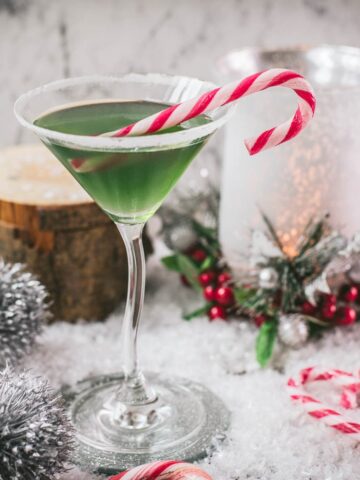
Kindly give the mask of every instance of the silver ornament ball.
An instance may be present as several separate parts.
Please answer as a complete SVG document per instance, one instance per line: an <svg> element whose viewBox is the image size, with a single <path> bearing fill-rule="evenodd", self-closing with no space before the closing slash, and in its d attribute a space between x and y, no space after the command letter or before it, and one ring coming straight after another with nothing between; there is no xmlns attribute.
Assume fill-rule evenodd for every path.
<svg viewBox="0 0 360 480"><path fill-rule="evenodd" d="M259 273L259 284L260 288L267 289L272 289L277 287L279 277L277 272L274 268L270 267L266 267L266 268L261 269Z"/></svg>
<svg viewBox="0 0 360 480"><path fill-rule="evenodd" d="M49 316L47 300L48 295L45 288L32 274L25 272L22 265L18 264L7 264L0 260L0 366L4 365L8 362L15 363L22 357L29 352L35 343L37 337L42 331L44 322Z"/></svg>
<svg viewBox="0 0 360 480"><path fill-rule="evenodd" d="M288 347L295 349L301 348L305 344L308 339L309 335L309 330L308 323L304 316L300 314L284 314L279 317L278 335L281 342Z"/></svg>
<svg viewBox="0 0 360 480"><path fill-rule="evenodd" d="M179 224L168 228L168 232L166 230L164 239L167 246L172 249L183 252L187 250L193 246L197 242L197 237L191 226L190 222L180 222Z"/></svg>
<svg viewBox="0 0 360 480"><path fill-rule="evenodd" d="M64 472L73 447L73 429L58 394L54 392L46 381L32 375L27 372L19 374L7 367L0 372L0 449L1 453L0 470L0 479L15 480L51 480L58 478L58 474Z"/></svg>

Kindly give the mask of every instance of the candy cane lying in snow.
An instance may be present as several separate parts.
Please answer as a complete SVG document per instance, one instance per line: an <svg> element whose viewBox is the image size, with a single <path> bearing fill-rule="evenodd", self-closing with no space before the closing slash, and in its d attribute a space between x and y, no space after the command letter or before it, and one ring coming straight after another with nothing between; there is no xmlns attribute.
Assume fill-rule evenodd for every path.
<svg viewBox="0 0 360 480"><path fill-rule="evenodd" d="M166 460L164 461L157 461L139 466L120 473L120 474L110 477L109 480L212 480L211 476L203 470L195 465L179 461Z"/></svg>
<svg viewBox="0 0 360 480"><path fill-rule="evenodd" d="M291 399L297 402L300 402L309 415L336 430L360 442L360 422L355 422L341 413L326 405L313 396L308 394L304 385L314 382L323 381L333 383L342 388L343 392L340 399L340 405L345 408L356 408L358 406L358 398L360 391L360 376L351 373L336 369L323 369L315 367L311 367L302 370L299 375L299 379L290 378L288 382L288 388Z"/></svg>
<svg viewBox="0 0 360 480"><path fill-rule="evenodd" d="M140 135L154 133L178 125L199 115L206 113L244 97L272 87L280 86L292 89L299 98L298 107L292 118L279 126L270 129L253 138L245 139L245 145L251 155L285 142L299 134L306 126L313 116L315 111L316 101L312 87L300 74L286 69L274 68L248 76L240 81L233 82L205 93L200 96L172 106L132 124L115 131L106 133L106 136L118 137Z"/></svg>

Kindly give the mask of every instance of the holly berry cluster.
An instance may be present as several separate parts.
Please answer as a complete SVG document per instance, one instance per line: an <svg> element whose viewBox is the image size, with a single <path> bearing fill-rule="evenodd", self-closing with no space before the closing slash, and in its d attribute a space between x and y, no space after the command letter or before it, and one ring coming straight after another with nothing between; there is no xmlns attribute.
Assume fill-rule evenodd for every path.
<svg viewBox="0 0 360 480"><path fill-rule="evenodd" d="M230 270L227 266L223 258L217 238L215 230L203 226L194 221L194 228L198 235L198 242L184 252L179 252L162 259L163 262L169 269L177 271L180 275L180 279L183 285L193 288L201 293L206 305L184 316L188 320L194 317L206 314L210 321L219 320L225 320L231 315L236 314L236 302L234 286Z"/></svg>
<svg viewBox="0 0 360 480"><path fill-rule="evenodd" d="M253 284L243 284L235 280L229 267L225 262L215 231L193 222L194 229L197 234L197 242L185 251L175 253L161 260L170 269L179 273L182 283L198 291L202 296L205 302L203 306L184 316L187 320L206 314L210 321L225 320L229 317L249 318L260 329L256 345L258 362L264 366L271 357L276 337L290 346L296 344L294 336L301 333L303 338L317 334L328 327L352 325L357 320L360 309L360 287L348 277L336 291L331 293L318 292L309 297L307 287L324 273L326 268L344 247L343 237L331 232L325 219L309 225L303 236L296 257L288 257L269 220L264 215L264 219L269 231L269 240L279 248L279 256L262 258L258 265L257 277ZM292 321L294 328L293 338L289 339L289 330L288 326ZM297 333L296 328L303 329Z"/></svg>
<svg viewBox="0 0 360 480"><path fill-rule="evenodd" d="M307 319L312 319L323 327L338 326L348 326L354 324L359 317L358 312L360 309L360 287L350 282L342 285L337 294L331 293L322 293L318 294L315 303L306 300L300 305L299 310ZM260 313L251 316L256 326L260 328L269 318L265 313Z"/></svg>
<svg viewBox="0 0 360 480"><path fill-rule="evenodd" d="M338 290L337 294L333 293L321 293L317 295L315 304L305 300L300 306L299 311L308 317L312 317L324 322L328 326L334 325L343 326L351 325L356 322L360 308L360 286L354 283L349 279L349 283L343 284ZM237 303L235 296L236 290L231 274L227 266L223 269L218 267L201 271L197 276L197 280L202 289L202 295L207 303L207 308L206 312L210 321L217 320L226 320L229 316L241 311L243 313L242 305ZM199 267L208 260L208 253L202 248L197 247L187 252L188 257ZM255 325L259 328L270 318L265 314L248 311L249 316L253 321ZM185 275L181 273L180 278L181 282L184 286L191 287L191 284ZM279 303L275 298L275 306ZM278 292L278 298L281 292ZM191 314L187 316L192 318ZM204 313L202 309L200 313Z"/></svg>
<svg viewBox="0 0 360 480"><path fill-rule="evenodd" d="M198 274L197 279L199 284L202 288L202 294L207 303L207 313L209 320L225 320L232 312L235 302L234 292L231 285L232 279L230 274L227 270L222 271L217 268L212 268L201 272ZM190 253L190 257L199 267L208 257L207 252L201 248L196 248Z"/></svg>
<svg viewBox="0 0 360 480"><path fill-rule="evenodd" d="M320 319L327 323L335 325L344 326L350 325L356 322L357 318L357 311L360 307L360 294L359 286L350 282L351 283L344 284L340 287L337 294L329 293L330 294L323 293L318 295L316 305L314 305L308 301L303 302L301 309L303 313Z"/></svg>

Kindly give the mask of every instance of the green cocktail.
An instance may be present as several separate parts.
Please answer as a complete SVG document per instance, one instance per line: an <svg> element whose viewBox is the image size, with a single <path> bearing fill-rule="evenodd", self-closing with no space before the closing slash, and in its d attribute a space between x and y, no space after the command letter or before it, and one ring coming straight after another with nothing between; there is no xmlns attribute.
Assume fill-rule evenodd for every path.
<svg viewBox="0 0 360 480"><path fill-rule="evenodd" d="M229 415L224 403L204 386L182 378L163 376L157 373L146 373L145 377L138 365L137 334L143 304L145 280L145 260L142 245L142 231L145 222L157 209L195 156L213 133L228 120L230 107L215 111L158 134L114 138L105 134L154 113L169 105L193 98L212 89L214 85L187 77L130 74L119 78L101 77L88 77L62 80L28 92L16 102L15 112L20 122L39 137L98 204L114 221L123 239L127 253L129 277L127 305L122 323L122 345L118 348L124 365L121 373L86 379L65 391L71 419L77 435L78 443L75 460L85 467L108 473L117 473L123 468L157 459L195 459L205 454L212 444L213 435L227 430ZM182 356L174 344L174 355Z"/></svg>
<svg viewBox="0 0 360 480"><path fill-rule="evenodd" d="M138 223L146 221L156 210L197 153L209 137L205 137L182 146L151 151L128 150L112 152L95 152L70 148L52 141L46 144L83 187L115 222ZM166 104L151 102L128 101L118 102L90 103L86 105L70 106L56 110L41 116L34 122L37 126L63 133L94 136L128 125L165 108ZM190 129L196 126L201 126L211 120L205 116L200 116L178 127L170 129L166 133Z"/></svg>

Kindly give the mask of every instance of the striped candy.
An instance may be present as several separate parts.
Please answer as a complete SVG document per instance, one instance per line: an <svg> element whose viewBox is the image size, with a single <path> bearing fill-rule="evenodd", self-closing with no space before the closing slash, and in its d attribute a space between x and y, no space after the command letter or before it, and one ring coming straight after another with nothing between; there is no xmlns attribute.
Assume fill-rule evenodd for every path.
<svg viewBox="0 0 360 480"><path fill-rule="evenodd" d="M288 388L291 399L302 404L303 407L309 415L329 426L337 431L347 435L355 440L360 441L360 422L356 422L334 409L326 405L318 399L306 392L305 385L314 382L322 381L331 382L342 389L342 394L340 398L340 405L345 408L354 408L358 407L358 396L360 392L360 376L337 369L329 370L313 367L302 369L298 379L290 378L288 382Z"/></svg>
<svg viewBox="0 0 360 480"><path fill-rule="evenodd" d="M110 477L109 480L178 480L213 480L205 471L194 465L178 461L166 460L168 461L158 461L142 465L120 473L120 474Z"/></svg>
<svg viewBox="0 0 360 480"><path fill-rule="evenodd" d="M183 122L202 114L206 113L244 97L271 87L282 86L293 90L298 98L298 106L293 117L284 123L268 130L256 137L245 140L245 145L251 155L285 142L299 134L306 126L313 116L315 111L316 101L311 85L299 74L291 70L276 68L253 74L238 82L233 82L205 93L198 97L178 104L173 105L158 113L115 131L104 134L115 137L132 136L153 133L178 125Z"/></svg>

